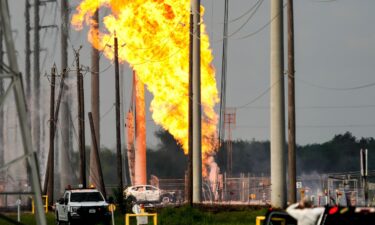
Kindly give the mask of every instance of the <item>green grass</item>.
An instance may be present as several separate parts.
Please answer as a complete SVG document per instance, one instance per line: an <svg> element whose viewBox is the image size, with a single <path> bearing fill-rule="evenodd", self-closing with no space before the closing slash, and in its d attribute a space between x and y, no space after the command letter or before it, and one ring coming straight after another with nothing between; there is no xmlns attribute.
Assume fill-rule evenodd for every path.
<svg viewBox="0 0 375 225"><path fill-rule="evenodd" d="M222 206L218 208L212 207L202 207L194 208L183 206L184 207L174 208L170 207L157 210L158 216L158 225L234 225L254 225L256 216L264 215L267 210L263 208L249 208L245 207L241 208L228 208ZM21 223L28 225L36 225L34 215L26 213L21 216ZM124 216L116 212L115 219L116 225L124 225L125 223ZM53 225L55 222L54 213L47 213L47 221L48 225ZM16 220L17 216L15 213L11 213L6 215ZM12 224L0 219L0 225L10 225ZM133 216L130 224L136 224L136 220ZM149 220L149 224L152 224L152 219L150 216Z"/></svg>

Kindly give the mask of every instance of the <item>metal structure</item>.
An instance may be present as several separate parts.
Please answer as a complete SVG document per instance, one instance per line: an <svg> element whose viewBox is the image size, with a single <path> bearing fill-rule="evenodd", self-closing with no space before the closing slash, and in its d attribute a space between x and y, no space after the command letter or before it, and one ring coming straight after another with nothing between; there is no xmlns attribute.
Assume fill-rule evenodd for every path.
<svg viewBox="0 0 375 225"><path fill-rule="evenodd" d="M227 161L227 169L226 171L229 176L232 175L233 160L232 157L233 153L232 144L232 130L235 126L236 122L236 109L234 108L226 108L224 112L224 127L227 133L226 143Z"/></svg>
<svg viewBox="0 0 375 225"><path fill-rule="evenodd" d="M28 166L31 170L30 177L31 175L31 184L34 194L34 198L36 206L36 220L38 225L46 225L46 219L43 210L43 205L41 195L41 190L37 168L37 161L35 152L32 148L31 135L31 130L27 120L27 112L25 96L22 84L22 78L19 70L16 56L16 52L13 40L11 29L10 16L8 2L7 0L0 0L0 21L5 39L7 53L9 66L5 66L4 62L1 66L3 67L2 73L0 73L0 79L10 79L10 83L6 91L0 98L0 107L3 105L4 101L9 95L12 89L13 89L19 122L21 130L21 134L24 151L24 155L20 158L27 158Z"/></svg>
<svg viewBox="0 0 375 225"><path fill-rule="evenodd" d="M220 102L220 107L219 114L220 112L219 129L219 138L220 144L224 141L225 135L224 119L225 115L226 101L226 93L227 71L227 66L228 36L228 24L229 4L229 0L225 0L224 11L224 22L223 37L222 64L221 81Z"/></svg>

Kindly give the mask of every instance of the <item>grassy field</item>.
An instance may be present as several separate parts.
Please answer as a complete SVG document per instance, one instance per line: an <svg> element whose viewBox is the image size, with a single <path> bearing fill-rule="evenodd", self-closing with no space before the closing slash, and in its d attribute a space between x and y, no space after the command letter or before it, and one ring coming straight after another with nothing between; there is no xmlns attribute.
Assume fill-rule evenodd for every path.
<svg viewBox="0 0 375 225"><path fill-rule="evenodd" d="M165 208L157 210L158 216L158 224L161 225L214 225L255 225L255 216L264 215L267 210L263 208L235 207L237 208L223 206L217 207L200 207L194 208L183 206L185 207L173 208ZM33 225L36 223L33 215L29 213L24 213L21 218L21 223L28 225ZM120 225L125 225L124 215L116 213L115 218L115 224ZM48 225L52 225L55 224L54 213L47 213L47 219ZM0 225L10 225L12 224L1 219L0 220ZM18 216L14 213L6 214L15 220ZM136 224L134 217L130 224ZM149 219L149 224L152 224L152 218Z"/></svg>

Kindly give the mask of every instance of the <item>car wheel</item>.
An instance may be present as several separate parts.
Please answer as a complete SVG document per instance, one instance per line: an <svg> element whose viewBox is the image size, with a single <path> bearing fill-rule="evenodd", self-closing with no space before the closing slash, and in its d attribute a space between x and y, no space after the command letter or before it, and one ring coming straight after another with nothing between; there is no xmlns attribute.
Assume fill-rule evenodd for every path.
<svg viewBox="0 0 375 225"><path fill-rule="evenodd" d="M163 204L168 204L173 202L173 197L171 195L167 194L162 196L161 197L160 202Z"/></svg>
<svg viewBox="0 0 375 225"><path fill-rule="evenodd" d="M132 205L136 204L137 203L137 199L133 196L129 196L127 199L127 202Z"/></svg>

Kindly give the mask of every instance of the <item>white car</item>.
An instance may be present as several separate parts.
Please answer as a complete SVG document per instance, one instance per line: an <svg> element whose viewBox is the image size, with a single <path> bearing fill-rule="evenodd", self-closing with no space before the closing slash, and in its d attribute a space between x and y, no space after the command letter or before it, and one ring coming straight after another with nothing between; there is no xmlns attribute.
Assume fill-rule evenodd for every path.
<svg viewBox="0 0 375 225"><path fill-rule="evenodd" d="M56 204L55 212L56 220L56 224L60 224L63 222L69 224L83 224L89 221L94 221L96 222L101 221L105 224L109 224L111 216L108 210L109 205L105 200L102 194L98 190L94 189L69 189L65 191L63 197Z"/></svg>
<svg viewBox="0 0 375 225"><path fill-rule="evenodd" d="M137 185L135 186L131 186L125 189L123 193L125 199L130 202L133 203L145 203L150 202L167 204L165 203L171 203L175 202L175 193L173 192L168 192L161 190L158 188L154 186L150 185Z"/></svg>

